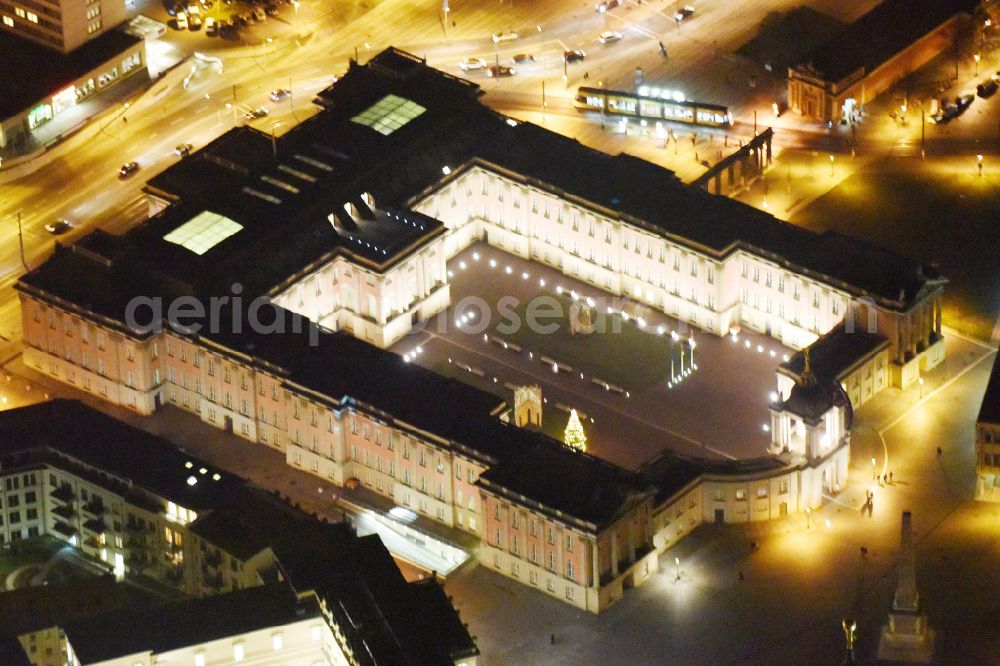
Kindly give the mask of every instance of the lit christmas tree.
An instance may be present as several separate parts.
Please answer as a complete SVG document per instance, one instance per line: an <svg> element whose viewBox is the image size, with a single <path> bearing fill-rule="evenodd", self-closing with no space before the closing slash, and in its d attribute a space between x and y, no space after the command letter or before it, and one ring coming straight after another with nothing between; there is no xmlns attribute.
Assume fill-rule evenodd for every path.
<svg viewBox="0 0 1000 666"><path fill-rule="evenodd" d="M582 451L586 451L586 437L579 417L575 409L572 409L564 434L564 444L569 447Z"/></svg>

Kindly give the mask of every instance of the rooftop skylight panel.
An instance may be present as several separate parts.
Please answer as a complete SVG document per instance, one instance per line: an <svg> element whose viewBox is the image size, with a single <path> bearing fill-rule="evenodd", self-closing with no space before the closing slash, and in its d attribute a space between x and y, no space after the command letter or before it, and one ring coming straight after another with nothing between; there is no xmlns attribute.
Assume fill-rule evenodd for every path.
<svg viewBox="0 0 1000 666"><path fill-rule="evenodd" d="M281 199L247 186L242 188L242 192L274 204L281 204Z"/></svg>
<svg viewBox="0 0 1000 666"><path fill-rule="evenodd" d="M304 172L293 168L283 164L279 164L277 168L283 172L289 174L307 182L313 183L317 181L316 177Z"/></svg>
<svg viewBox="0 0 1000 666"><path fill-rule="evenodd" d="M263 181L292 193L299 193L299 189L285 182L267 175L261 175L261 180Z"/></svg>
<svg viewBox="0 0 1000 666"><path fill-rule="evenodd" d="M236 222L219 214L208 211L203 211L193 218L164 236L164 240L181 246L198 255L202 255L220 242L242 230L243 226Z"/></svg>
<svg viewBox="0 0 1000 666"><path fill-rule="evenodd" d="M390 94L385 96L360 114L352 118L353 122L369 127L385 135L389 135L426 111L424 107L410 100Z"/></svg>
<svg viewBox="0 0 1000 666"><path fill-rule="evenodd" d="M327 172L333 172L333 167L319 160L307 156L296 154L294 158L304 163Z"/></svg>

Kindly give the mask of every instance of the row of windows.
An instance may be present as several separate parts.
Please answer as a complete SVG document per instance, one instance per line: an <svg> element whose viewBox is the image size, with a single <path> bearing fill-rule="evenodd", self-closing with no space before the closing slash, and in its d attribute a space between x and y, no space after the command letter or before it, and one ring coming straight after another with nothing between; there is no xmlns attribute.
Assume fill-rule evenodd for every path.
<svg viewBox="0 0 1000 666"><path fill-rule="evenodd" d="M761 499L769 497L769 485L758 485L755 491L756 497ZM783 479L777 482L778 487L777 491L779 495L784 495L789 493L789 480ZM714 501L725 501L727 498L727 490L724 488L715 488L713 495ZM747 489L744 487L737 487L734 494L736 500L741 501L747 500Z"/></svg>

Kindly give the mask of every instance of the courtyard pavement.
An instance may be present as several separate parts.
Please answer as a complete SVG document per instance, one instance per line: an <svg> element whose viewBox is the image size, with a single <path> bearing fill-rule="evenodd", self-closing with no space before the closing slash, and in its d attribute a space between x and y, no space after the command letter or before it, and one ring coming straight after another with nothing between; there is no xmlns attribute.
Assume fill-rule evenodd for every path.
<svg viewBox="0 0 1000 666"><path fill-rule="evenodd" d="M525 346L520 350L484 340L481 326L455 325L456 316L476 310L479 325L484 315L475 308L461 305L469 297L479 297L489 305L493 321L500 321L499 299L512 296L524 304L539 294L561 291L611 304L607 293L537 262L529 262L480 242L451 260L453 306L392 348L401 355L421 349L412 362L449 374L483 389L498 393L513 404L512 385L539 384L547 403L543 407L543 420L555 419L564 425L568 406L586 415L584 426L590 453L634 469L667 448L685 454L718 458L749 458L763 456L771 438L761 427L770 420L767 408L770 393L776 389L775 370L789 350L768 336L740 333L736 340L695 329L650 308L643 308L644 328L653 337L662 325L664 344L668 344L670 331L679 331L682 338L694 333L696 370L675 387L668 387L670 369L663 368L663 380L647 388L624 383L620 385L629 395L606 390L592 381L594 375L586 365L575 367L556 354L551 359L573 366L573 372L552 373L552 364L541 361L542 354ZM642 366L646 359L625 353L619 361L625 368ZM609 353L628 351L613 348L614 340L608 339ZM602 334L610 338L616 335L610 327ZM468 366L484 374L467 371Z"/></svg>

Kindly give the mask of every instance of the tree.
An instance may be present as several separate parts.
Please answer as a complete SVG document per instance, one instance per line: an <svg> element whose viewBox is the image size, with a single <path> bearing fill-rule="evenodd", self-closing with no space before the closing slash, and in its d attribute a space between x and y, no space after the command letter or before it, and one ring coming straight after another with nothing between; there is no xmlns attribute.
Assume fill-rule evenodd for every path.
<svg viewBox="0 0 1000 666"><path fill-rule="evenodd" d="M586 437L579 417L575 409L572 409L564 434L564 444L568 447L582 451L586 451Z"/></svg>

